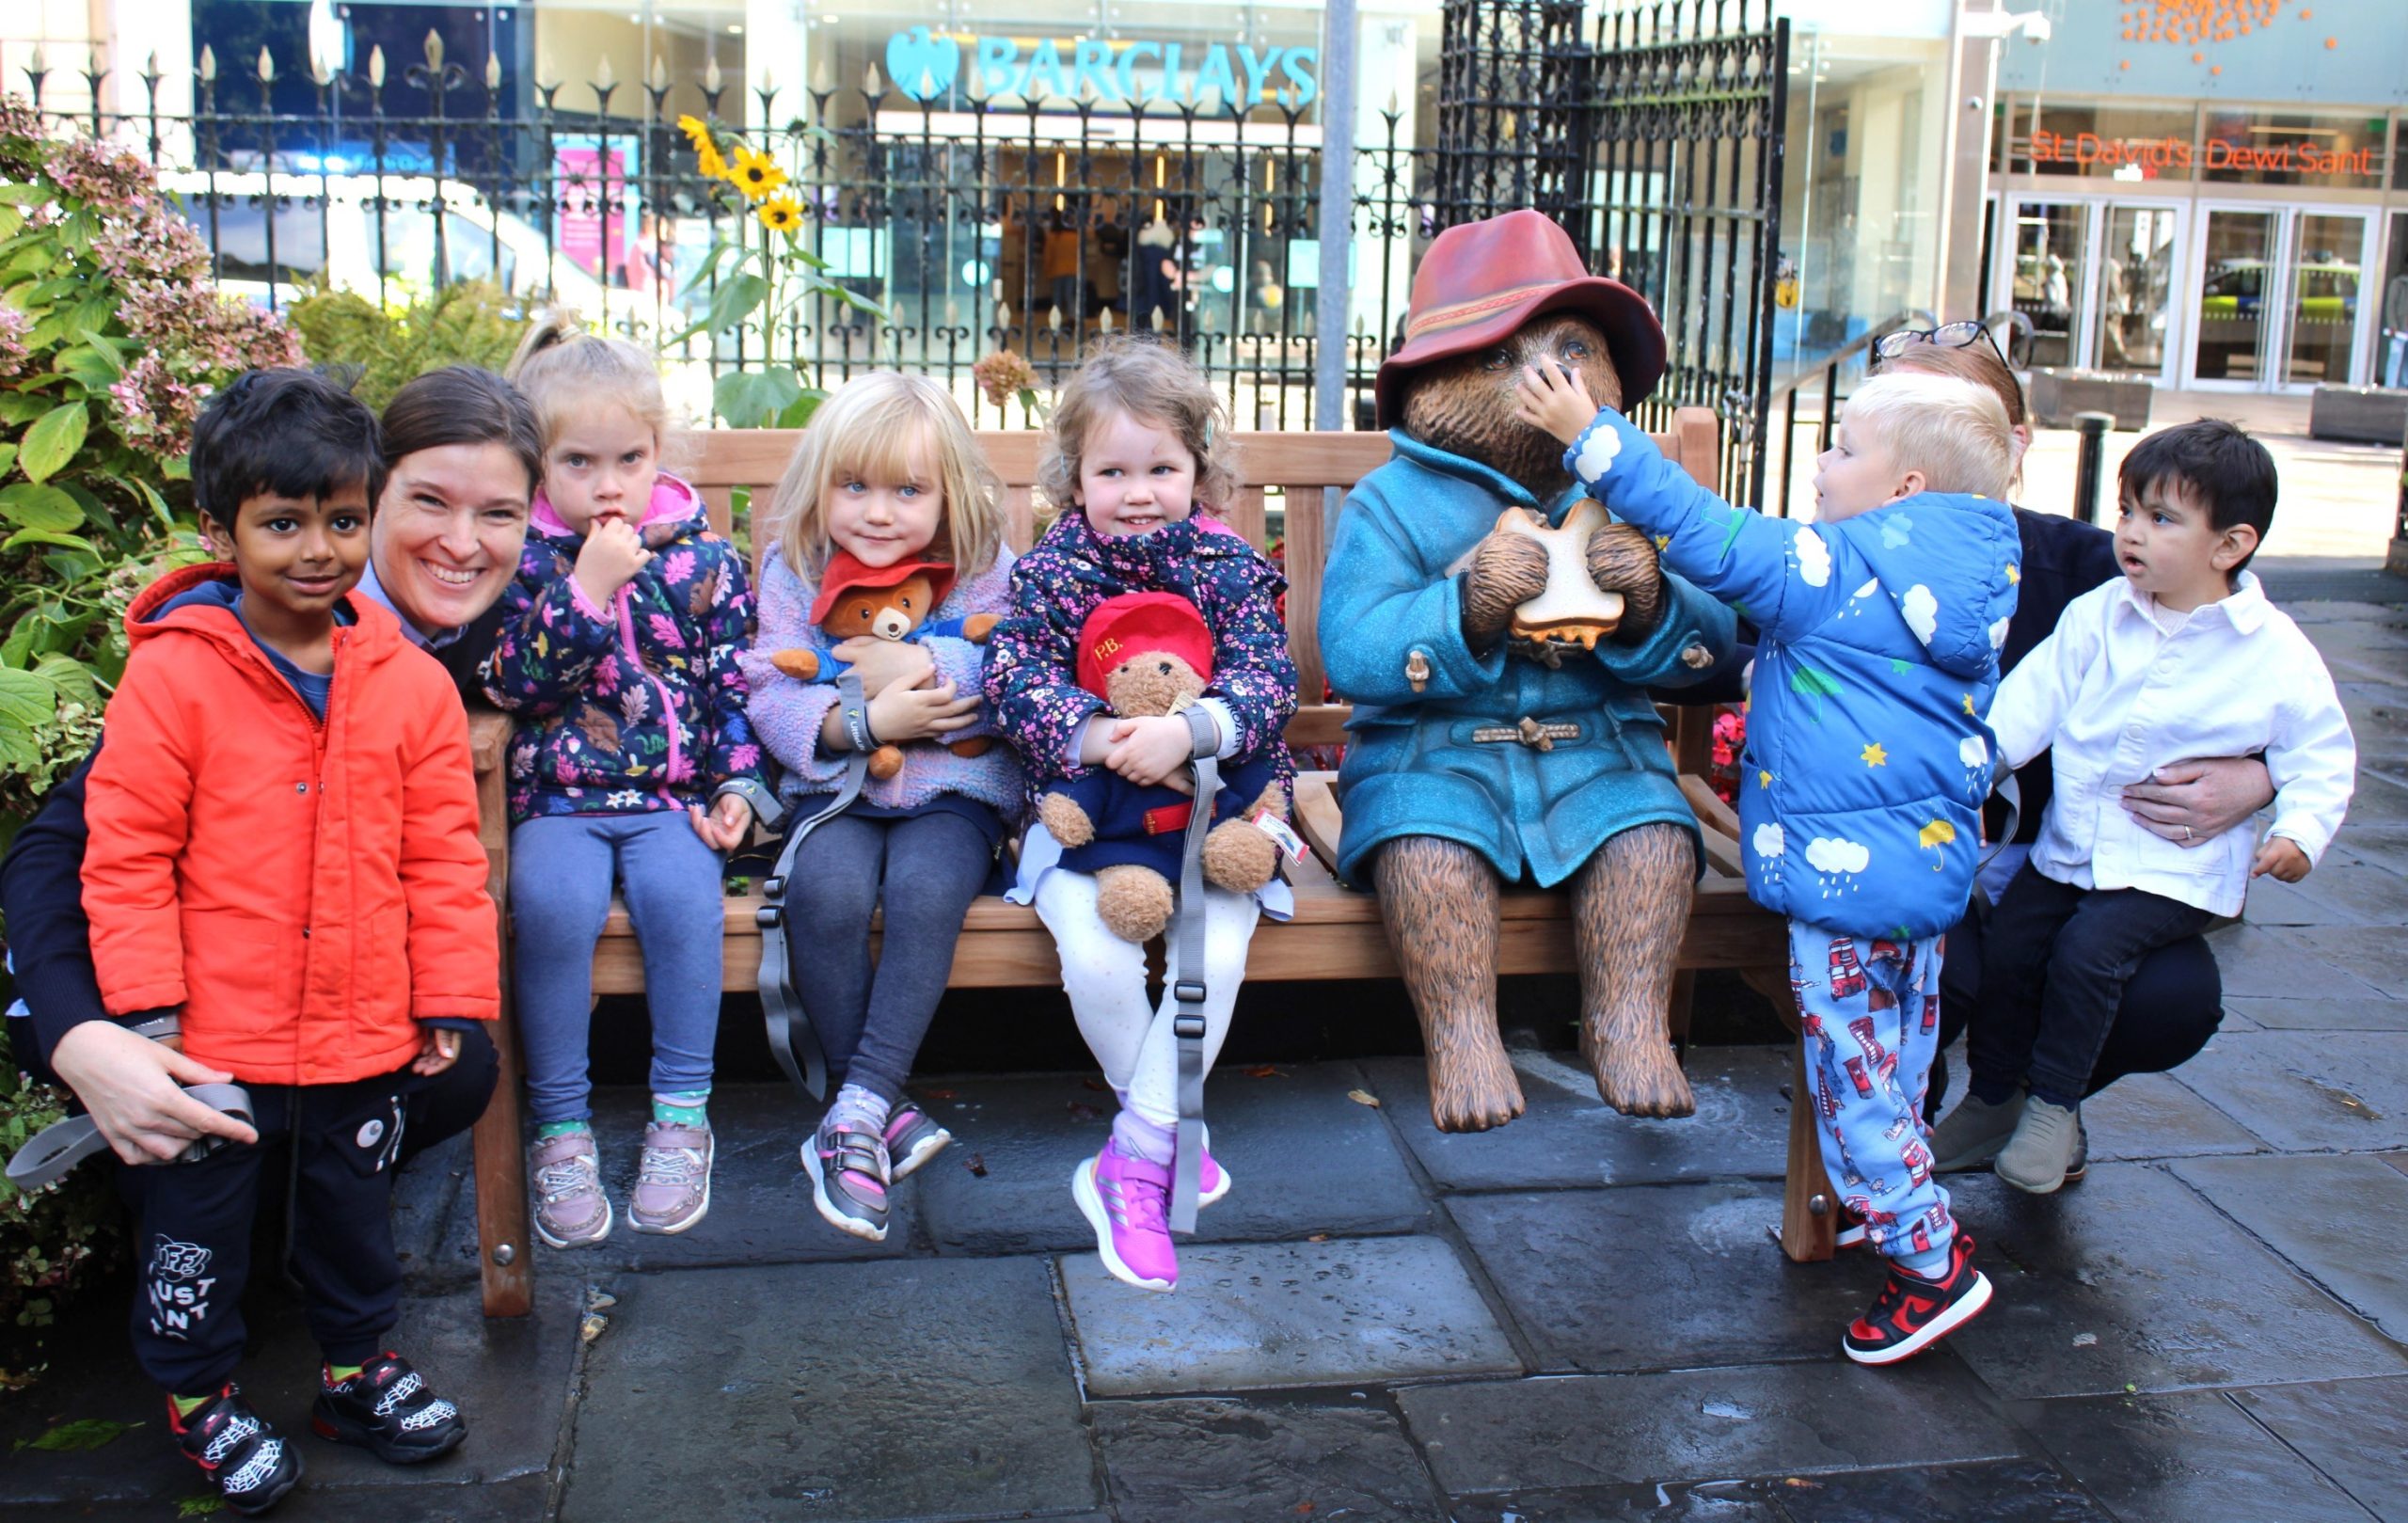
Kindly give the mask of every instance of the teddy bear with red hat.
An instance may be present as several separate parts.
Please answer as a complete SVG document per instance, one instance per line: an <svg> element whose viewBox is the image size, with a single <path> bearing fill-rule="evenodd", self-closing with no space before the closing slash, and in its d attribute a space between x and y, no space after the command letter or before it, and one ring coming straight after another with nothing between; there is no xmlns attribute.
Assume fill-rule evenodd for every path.
<svg viewBox="0 0 2408 1523"><path fill-rule="evenodd" d="M1483 1131L1519 1116L1525 1100L1496 1025L1500 889L1510 881L1572 894L1583 1043L1603 1100L1627 1115L1681 1116L1694 1109L1666 1027L1673 976L1703 849L1647 690L1698 682L1731 656L1734 615L1658 565L1655 544L1631 525L1593 519L1557 439L1516 417L1514 387L1527 366L1578 373L1592 396L1631 411L1648 398L1667 365L1664 333L1643 298L1618 281L1592 274L1566 231L1535 211L1518 211L1441 231L1416 272L1403 343L1375 379L1378 418L1393 437L1395 456L1358 484L1339 521L1324 577L1318 631L1330 682L1354 706L1341 774L1340 877L1378 891L1385 926L1425 1033L1434 1122L1443 1131ZM1558 608L1576 608L1583 641L1544 639Z"/></svg>
<svg viewBox="0 0 2408 1523"><path fill-rule="evenodd" d="M1048 785L1038 798L1038 817L1063 849L1059 866L1097 877L1099 913L1109 930L1140 944L1162 933L1170 917L1195 800L1189 788L1138 785L1102 768ZM1078 647L1077 680L1120 718L1177 713L1203 695L1214 668L1211 630L1193 603L1174 594L1123 594L1101 603L1083 624ZM1286 791L1267 756L1223 771L1211 807L1217 821L1204 841L1202 870L1208 883L1243 894L1260 890L1275 870L1288 811Z"/></svg>
<svg viewBox="0 0 2408 1523"><path fill-rule="evenodd" d="M999 618L993 613L975 613L965 619L928 622L927 616L948 594L957 576L952 565L929 560L905 560L879 569L867 566L848 552L839 549L831 556L809 616L832 647L851 638L865 637L893 641L950 637L985 644ZM829 653L799 646L775 652L768 658L780 672L804 681L833 681L849 668ZM903 754L897 745L880 744L868 754L867 774L881 781L894 777L902 768ZM993 744L990 737L977 737L946 744L953 754L966 758L982 754ZM864 700L878 695L864 690Z"/></svg>

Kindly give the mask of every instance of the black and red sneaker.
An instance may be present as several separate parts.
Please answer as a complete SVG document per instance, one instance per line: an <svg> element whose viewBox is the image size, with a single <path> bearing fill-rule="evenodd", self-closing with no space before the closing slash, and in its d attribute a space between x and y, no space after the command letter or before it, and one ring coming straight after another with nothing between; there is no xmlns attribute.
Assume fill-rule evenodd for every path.
<svg viewBox="0 0 2408 1523"><path fill-rule="evenodd" d="M1851 1360L1867 1365L1887 1365L1913 1356L1973 1318L1989 1304L1992 1284L1971 1264L1974 1243L1960 1230L1952 1242L1948 1275L1936 1280L1914 1274L1893 1261L1884 1287L1869 1312L1850 1325L1843 1338L1844 1351Z"/></svg>
<svg viewBox="0 0 2408 1523"><path fill-rule="evenodd" d="M301 1473L299 1458L274 1426L257 1415L241 1396L238 1387L230 1382L208 1403L181 1417L171 1400L168 1404L168 1427L186 1457L195 1462L231 1510L247 1516L266 1513L296 1484Z"/></svg>
<svg viewBox="0 0 2408 1523"><path fill-rule="evenodd" d="M313 1406L311 1427L319 1436L332 1441L364 1446L388 1464L410 1465L433 1459L456 1448L467 1434L465 1421L452 1403L435 1395L406 1360L388 1350L364 1365L357 1374L339 1383L329 1380L323 1370L321 1389Z"/></svg>

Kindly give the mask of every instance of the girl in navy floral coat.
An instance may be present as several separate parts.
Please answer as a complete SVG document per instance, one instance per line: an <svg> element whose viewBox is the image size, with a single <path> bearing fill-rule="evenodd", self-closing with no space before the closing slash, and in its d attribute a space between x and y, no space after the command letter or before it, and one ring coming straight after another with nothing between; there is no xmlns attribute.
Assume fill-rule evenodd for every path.
<svg viewBox="0 0 2408 1523"><path fill-rule="evenodd" d="M984 678L997 730L1015 740L1038 785L1101 766L1142 786L1179 777L1200 746L1230 767L1267 758L1283 783L1293 778L1283 730L1294 708L1296 677L1276 604L1287 583L1266 557L1212 515L1238 486L1225 443L1227 421L1205 376L1177 352L1141 340L1101 344L1064 390L1052 418L1038 484L1061 516L1012 572L1014 615L993 632ZM1025 837L1014 899L1033 904L1057 942L1065 986L1083 1034L1122 1103L1110 1142L1074 1172L1073 1194L1097 1233L1101 1261L1120 1279L1150 1290L1173 1289L1179 1270L1166 1222L1178 1117L1173 1000L1149 1001L1143 948L1110 932L1098 914L1095 877L1057 867L1060 849L1038 824ZM1213 685L1198 706L1204 717L1117 718L1076 681L1078 634L1088 614L1105 599L1133 591L1178 594L1200 610L1214 640ZM1206 888L1206 1067L1225 1037L1259 910L1286 915L1287 887L1275 878L1259 896ZM1198 1159L1203 1204L1226 1193L1229 1181L1208 1153Z"/></svg>
<svg viewBox="0 0 2408 1523"><path fill-rule="evenodd" d="M720 1000L723 855L750 833L755 804L768 804L738 665L752 608L741 553L708 528L702 501L688 484L658 470L667 411L650 356L623 341L588 336L565 314L539 323L523 346L512 377L536 411L545 437L544 472L517 579L503 597L499 643L484 670L486 696L519 718L509 751L515 989L537 1134L532 1153L537 1234L556 1249L599 1241L612 1225L591 1124L588 1047L592 958L619 879L643 955L654 1043L653 1112L627 1214L636 1231L680 1233L707 1212L713 1143L705 1114Z"/></svg>

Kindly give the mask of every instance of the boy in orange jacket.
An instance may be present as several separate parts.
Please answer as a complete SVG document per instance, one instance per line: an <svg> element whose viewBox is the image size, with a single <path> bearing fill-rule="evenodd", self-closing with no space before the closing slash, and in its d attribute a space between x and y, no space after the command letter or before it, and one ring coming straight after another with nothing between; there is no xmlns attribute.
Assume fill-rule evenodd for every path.
<svg viewBox="0 0 2408 1523"><path fill-rule="evenodd" d="M143 1256L131 1328L138 1362L168 1394L168 1428L232 1509L246 1515L270 1508L299 1478L298 1457L230 1380L245 1342L240 1309L265 1147L281 1139L293 1150L293 1261L325 1361L311 1428L404 1465L448 1452L467 1433L459 1413L382 1341L396 1322L400 1274L389 1221L390 1179L411 1087L451 1066L465 1024L498 1014L497 919L486 888L465 715L451 680L372 600L346 598L367 561L369 507L381 484L380 431L365 405L308 372L248 373L214 399L197 425L190 462L202 531L231 563L172 571L137 597L126 618L131 655L89 778L84 893L101 992L111 1013L177 1014L184 1053L249 1087L259 1140L182 1162L123 1170Z"/></svg>

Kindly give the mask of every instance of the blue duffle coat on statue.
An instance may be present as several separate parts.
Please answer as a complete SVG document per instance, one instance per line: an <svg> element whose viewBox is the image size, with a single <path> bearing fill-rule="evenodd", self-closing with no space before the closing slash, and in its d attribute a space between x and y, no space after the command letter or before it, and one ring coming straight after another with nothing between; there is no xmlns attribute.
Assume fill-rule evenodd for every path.
<svg viewBox="0 0 2408 1523"><path fill-rule="evenodd" d="M1569 879L1609 837L1647 822L1673 823L1696 833L1695 815L1683 798L1648 686L1685 686L1711 674L1732 652L1735 624L1731 611L1674 577L1661 625L1635 646L1602 641L1592 655L1572 648L1555 670L1497 646L1475 656L1462 635L1463 566L1508 505L1528 508L1559 524L1577 500L1577 486L1545 505L1499 471L1395 433L1395 458L1364 478L1346 502L1324 573L1318 642L1331 685L1354 706L1339 784L1344 810L1339 871L1359 886L1373 849L1397 836L1444 837L1479 850L1505 879L1552 886ZM1578 728L1545 751L1513 741L1475 741L1474 732L1515 726L1525 718ZM1431 669L1423 691L1411 687L1406 663L1418 652Z"/></svg>
<svg viewBox="0 0 2408 1523"><path fill-rule="evenodd" d="M1566 464L1614 514L1656 536L1665 564L1732 605L1761 630L1737 803L1750 895L1766 907L1831 931L1909 940L1945 932L1964 912L1980 853L1979 808L1990 787L1993 737L1983 720L1999 679L1998 653L2016 603L2020 535L2005 503L1977 496L1923 493L1836 523L1810 525L1733 507L1703 489L1617 412L1606 409L1566 453Z"/></svg>

